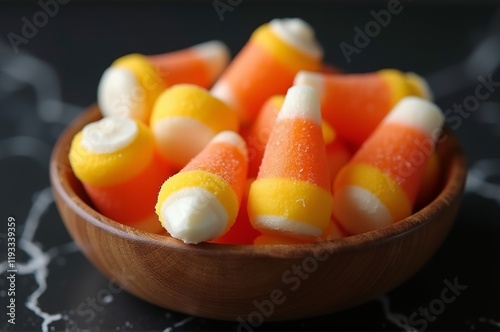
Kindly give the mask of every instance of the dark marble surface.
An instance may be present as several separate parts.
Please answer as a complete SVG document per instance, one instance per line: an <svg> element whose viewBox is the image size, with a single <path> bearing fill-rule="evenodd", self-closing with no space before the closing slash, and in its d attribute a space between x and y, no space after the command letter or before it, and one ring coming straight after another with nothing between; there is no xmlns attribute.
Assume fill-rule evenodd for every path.
<svg viewBox="0 0 500 332"><path fill-rule="evenodd" d="M48 181L48 162L51 149L60 132L75 115L96 99L96 88L100 75L114 58L130 52L159 53L177 49L210 39L222 39L236 53L256 26L275 17L299 16L313 24L326 51L326 59L347 72L359 72L391 67L414 71L426 77L434 90L437 103L448 113L448 121L455 129L467 154L470 170L462 207L455 225L444 244L430 262L410 280L388 294L351 310L299 321L263 324L255 330L410 330L417 328L432 330L500 330L500 84L491 87L491 94L474 109L457 117L452 108L469 100L482 78L500 82L500 8L490 6L456 7L403 6L401 13L390 16L392 21L347 61L340 48L342 41L353 45L356 26L362 28L373 19L371 12L385 7L335 5L327 2L257 2L245 1L224 13L222 22L211 1L196 4L140 5L103 6L74 4L60 5L57 12L36 33L19 44L17 54L9 42L9 32L22 36L23 16L30 22L40 9L40 5L1 5L0 16L0 233L0 330L27 331L84 331L137 331L236 330L237 323L201 319L162 309L142 301L124 291L120 291L88 262L75 246L65 229L54 204ZM7 225L9 216L15 218L16 244L15 325L9 324L6 307L10 301L7 256ZM466 286L454 300L441 308L438 303L443 290L449 286L445 280ZM415 323L426 315L422 310L431 307L442 312Z"/></svg>

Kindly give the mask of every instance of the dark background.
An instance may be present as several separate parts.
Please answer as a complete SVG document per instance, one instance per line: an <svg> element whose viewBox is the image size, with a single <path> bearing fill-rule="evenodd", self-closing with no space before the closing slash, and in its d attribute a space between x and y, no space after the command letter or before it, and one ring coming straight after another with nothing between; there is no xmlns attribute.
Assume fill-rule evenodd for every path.
<svg viewBox="0 0 500 332"><path fill-rule="evenodd" d="M387 8L385 2L353 4L315 1L243 1L220 19L211 1L107 5L72 3L59 6L59 11L15 52L7 37L10 32L22 35L23 16L30 20L42 8L38 4L0 4L0 205L1 216L0 291L0 330L33 331L42 329L49 330L135 331L234 330L238 324L190 317L153 306L119 290L111 295L102 290L116 289L80 253L65 230L53 202L48 179L48 165L51 148L62 130L72 118L96 100L96 89L101 73L116 57L133 52L151 54L167 52L212 39L219 39L227 43L234 56L257 26L276 17L302 17L316 29L318 38L324 47L326 60L347 72L365 72L392 67L416 72L427 78L435 94L437 104L446 112L474 93L480 77L500 82L500 8L492 5L421 6L416 0L403 3L403 12L391 17L391 22L348 62L339 48L341 42L353 44L356 26L362 28L373 19L370 11ZM410 280L390 293L359 307L339 313L298 321L265 324L255 330L411 330L408 318L440 297L447 279L468 287L432 321L428 321L427 330L500 330L500 92L497 86L487 100L481 102L479 109L468 114L455 129L468 157L470 170L462 207L455 225L443 246L429 263ZM9 216L15 217L17 238L16 325L10 325L4 312L7 301L6 256L6 223ZM99 297L105 303L82 315L82 310L91 308L88 301Z"/></svg>

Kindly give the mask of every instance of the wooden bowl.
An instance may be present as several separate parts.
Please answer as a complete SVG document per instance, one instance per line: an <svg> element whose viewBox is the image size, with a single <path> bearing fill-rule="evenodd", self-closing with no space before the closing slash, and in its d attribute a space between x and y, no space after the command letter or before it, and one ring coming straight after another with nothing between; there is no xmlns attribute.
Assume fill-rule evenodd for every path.
<svg viewBox="0 0 500 332"><path fill-rule="evenodd" d="M151 234L120 224L94 211L81 185L72 172L67 157L72 137L86 124L100 118L98 108L93 106L74 121L61 136L55 147L51 158L50 173L53 190L62 219L74 240L91 262L107 276L113 279L128 291L149 302L168 309L202 317L226 320L248 320L255 325L263 319L270 320L298 319L337 311L358 305L392 289L409 278L427 262L444 240L457 214L466 176L466 167L462 150L450 131L446 131L446 141L438 145L438 152L443 162L441 189L435 199L410 217L388 227L343 239L312 244L255 246L202 243L197 245L187 245L171 237Z"/></svg>

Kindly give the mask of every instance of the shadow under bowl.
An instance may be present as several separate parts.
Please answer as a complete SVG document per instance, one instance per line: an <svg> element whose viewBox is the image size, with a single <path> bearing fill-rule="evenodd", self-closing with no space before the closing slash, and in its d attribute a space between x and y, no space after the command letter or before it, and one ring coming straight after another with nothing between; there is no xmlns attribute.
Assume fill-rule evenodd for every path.
<svg viewBox="0 0 500 332"><path fill-rule="evenodd" d="M121 224L102 215L94 209L82 186L72 171L67 157L73 136L86 124L100 118L99 109L94 105L79 116L61 135L52 153L50 168L51 183L60 214L69 232L81 250L96 267L132 294L161 307L200 317L227 320L246 319L252 312L259 311L258 303L273 309L267 320L299 319L346 309L365 302L396 287L414 274L425 264L441 245L452 225L459 207L466 177L466 167L463 153L456 138L449 130L445 131L443 142L436 146L442 165L442 182L439 192L433 201L407 218L388 227L338 240L310 244L253 246L204 243L189 246L171 237L147 233Z"/></svg>

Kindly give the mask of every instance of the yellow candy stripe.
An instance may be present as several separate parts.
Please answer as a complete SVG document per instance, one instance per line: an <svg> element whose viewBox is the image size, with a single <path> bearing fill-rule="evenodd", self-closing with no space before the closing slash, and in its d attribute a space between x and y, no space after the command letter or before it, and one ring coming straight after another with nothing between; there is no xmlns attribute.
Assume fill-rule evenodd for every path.
<svg viewBox="0 0 500 332"><path fill-rule="evenodd" d="M128 181L141 172L151 163L154 152L154 140L152 134L146 126L137 120L138 130L137 135L133 141L127 146L112 153L96 153L86 150L81 144L83 136L81 131L74 136L69 153L69 160L73 170L78 179L85 183L95 186L105 187L110 186Z"/></svg>
<svg viewBox="0 0 500 332"><path fill-rule="evenodd" d="M391 214L393 221L396 222L411 215L412 207L406 194L401 187L394 182L390 177L376 168L363 164L350 164L342 169L339 173L334 183L334 196L336 191L345 186L358 186L369 191L377 197L387 208Z"/></svg>
<svg viewBox="0 0 500 332"><path fill-rule="evenodd" d="M285 96L283 95L276 95L271 97L271 103L273 103L273 105L278 112L281 108L284 102L285 98Z"/></svg>
<svg viewBox="0 0 500 332"><path fill-rule="evenodd" d="M278 58L280 62L294 72L301 70L316 71L320 68L320 59L316 59L302 52L286 42L274 33L268 24L264 24L254 31L251 38L252 41L258 44L269 52L274 56Z"/></svg>
<svg viewBox="0 0 500 332"><path fill-rule="evenodd" d="M429 94L428 88L423 78L416 74L412 73L406 73L405 76L407 85L409 92L410 95L412 95L423 98L428 99L432 98Z"/></svg>
<svg viewBox="0 0 500 332"><path fill-rule="evenodd" d="M145 111L144 114L148 114L147 119L141 119L148 123L149 123L149 116L156 100L161 93L166 87L165 83L160 76L157 70L150 63L146 56L139 54L131 54L121 57L113 62L112 67L117 68L125 68L131 71L139 84L141 89L140 94L132 91L134 99L135 97L138 101L143 100L142 107L143 105Z"/></svg>
<svg viewBox="0 0 500 332"><path fill-rule="evenodd" d="M325 230L329 224L333 206L333 202L332 195L327 191L313 184L303 181L296 181L288 179L274 178L267 178L254 181L251 186L248 200L249 204L248 209L251 220L254 216L265 215L278 216L293 220Z"/></svg>
<svg viewBox="0 0 500 332"><path fill-rule="evenodd" d="M163 226L164 222L161 211L162 206L165 201L170 195L179 190L190 187L200 187L212 193L224 207L228 216L228 223L225 230L227 230L232 226L237 215L239 207L238 199L236 194L228 183L218 176L205 171L193 170L191 171L181 172L169 178L161 187L158 197L158 201L156 205L156 212Z"/></svg>
<svg viewBox="0 0 500 332"><path fill-rule="evenodd" d="M391 104L391 108L401 99L409 95L410 91L409 91L406 79L404 75L401 71L394 69L385 69L378 72L381 76L383 80L387 83L390 88L392 95Z"/></svg>
<svg viewBox="0 0 500 332"><path fill-rule="evenodd" d="M325 121L323 119L322 124L322 131L323 139L325 143L325 145L327 145L333 142L336 138L336 133L334 129Z"/></svg>
<svg viewBox="0 0 500 332"><path fill-rule="evenodd" d="M214 97L206 90L197 86L188 84L179 84L170 88L160 95L155 105L151 119L151 127L157 122L169 117L185 117L197 120L204 124L216 133L225 130L238 131L239 123L236 113L220 100Z"/></svg>

